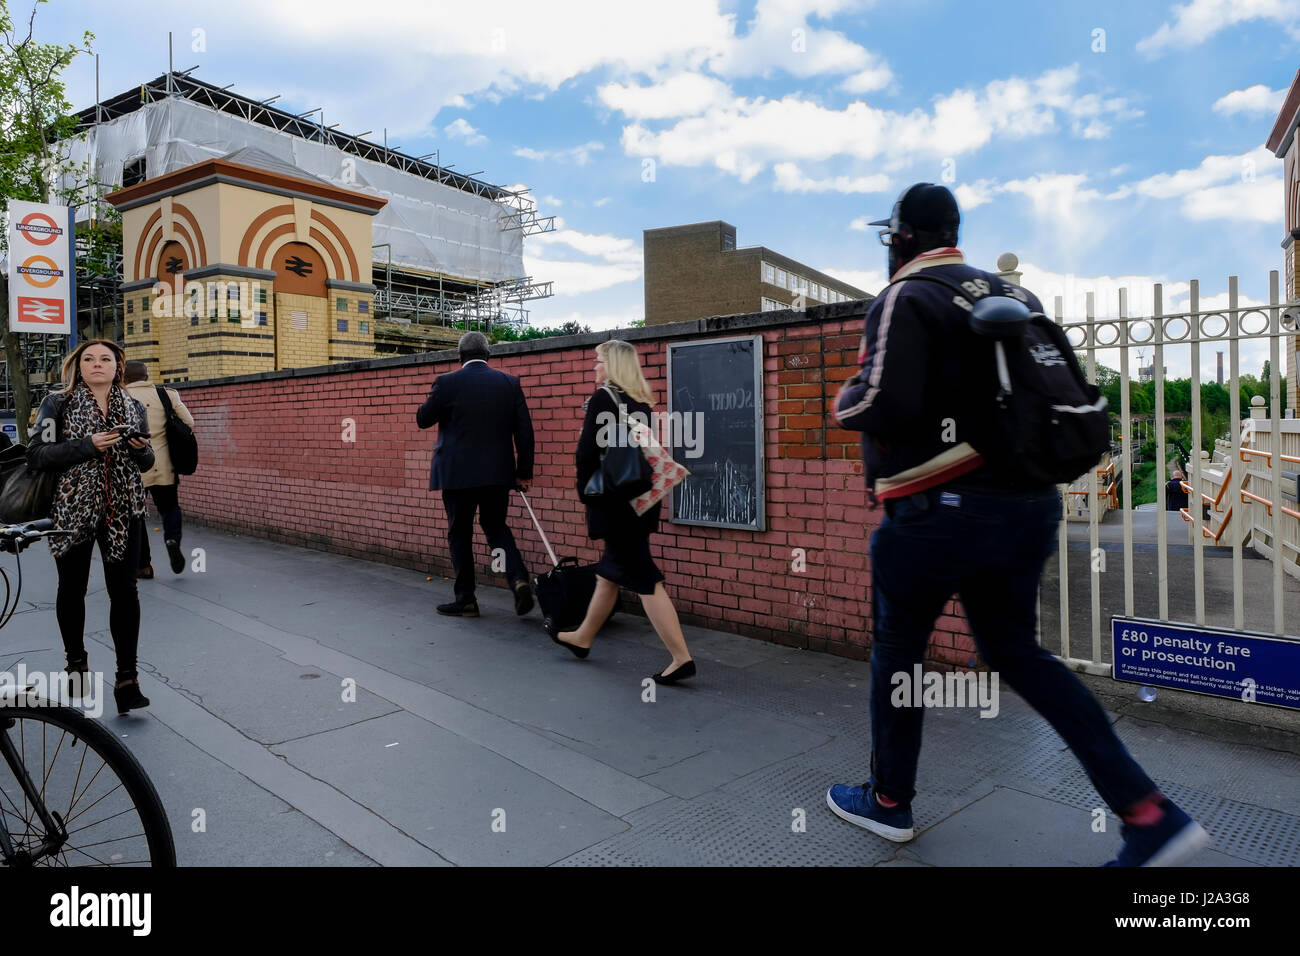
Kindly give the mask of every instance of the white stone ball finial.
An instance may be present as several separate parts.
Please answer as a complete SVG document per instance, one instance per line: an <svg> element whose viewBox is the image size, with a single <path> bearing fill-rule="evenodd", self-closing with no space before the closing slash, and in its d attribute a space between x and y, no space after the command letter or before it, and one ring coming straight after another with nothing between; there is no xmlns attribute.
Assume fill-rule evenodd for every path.
<svg viewBox="0 0 1300 956"><path fill-rule="evenodd" d="M1011 272L1016 270L1019 264L1018 258L1014 253L1008 252L999 256L996 262L997 269L1001 272Z"/></svg>

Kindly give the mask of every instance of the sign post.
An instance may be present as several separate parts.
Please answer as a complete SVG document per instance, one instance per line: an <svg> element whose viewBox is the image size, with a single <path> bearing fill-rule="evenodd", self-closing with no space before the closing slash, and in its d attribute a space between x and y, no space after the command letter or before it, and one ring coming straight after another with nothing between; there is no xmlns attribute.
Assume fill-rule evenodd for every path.
<svg viewBox="0 0 1300 956"><path fill-rule="evenodd" d="M9 324L13 332L75 336L75 256L73 218L74 208L67 206L11 200L8 207L9 229Z"/></svg>

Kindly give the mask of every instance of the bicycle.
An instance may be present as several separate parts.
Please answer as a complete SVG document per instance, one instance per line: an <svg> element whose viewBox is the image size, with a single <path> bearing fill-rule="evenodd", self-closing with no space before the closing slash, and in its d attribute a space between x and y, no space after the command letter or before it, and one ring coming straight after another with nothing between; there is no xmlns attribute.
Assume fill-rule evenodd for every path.
<svg viewBox="0 0 1300 956"><path fill-rule="evenodd" d="M0 750L8 775L0 767L0 862L9 867L93 865L175 867L173 835L158 793L138 761L112 732L79 710L33 695L29 689L10 683L0 687ZM9 575L0 567L5 593L0 610L0 629L8 624L17 608L22 585L21 551L43 538L68 532L53 530L53 522L47 519L0 527L0 551L14 553L17 563L17 588L11 593Z"/></svg>

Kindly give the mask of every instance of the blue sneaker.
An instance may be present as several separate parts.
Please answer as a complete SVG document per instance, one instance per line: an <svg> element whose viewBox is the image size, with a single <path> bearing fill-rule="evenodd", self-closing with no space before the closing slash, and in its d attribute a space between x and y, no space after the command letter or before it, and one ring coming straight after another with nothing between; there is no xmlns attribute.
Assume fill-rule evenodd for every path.
<svg viewBox="0 0 1300 956"><path fill-rule="evenodd" d="M901 805L891 808L884 807L876 799L870 781L862 786L834 785L827 791L827 803L832 812L842 819L894 842L906 842L913 839L914 833L911 809Z"/></svg>
<svg viewBox="0 0 1300 956"><path fill-rule="evenodd" d="M1208 845L1211 840L1207 832L1171 801L1163 802L1164 815L1158 824L1142 827L1125 824L1122 828L1124 843L1117 859L1105 864L1106 866L1137 867L1177 866Z"/></svg>

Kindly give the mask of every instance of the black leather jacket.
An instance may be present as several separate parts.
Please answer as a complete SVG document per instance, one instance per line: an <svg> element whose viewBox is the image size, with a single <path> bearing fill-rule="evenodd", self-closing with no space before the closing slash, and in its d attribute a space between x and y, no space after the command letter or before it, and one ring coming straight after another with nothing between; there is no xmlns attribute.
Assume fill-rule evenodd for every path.
<svg viewBox="0 0 1300 956"><path fill-rule="evenodd" d="M73 440L62 439L61 413L66 394L52 393L43 400L38 413L35 428L30 435L27 450L27 464L33 471L44 472L49 471L62 472L79 463L100 457L100 452L96 449L90 436ZM155 458L151 445L146 444L145 448L139 450L128 447L132 456L142 473L152 469ZM46 430L43 423L51 419L56 422L54 442L46 442L41 439ZM146 410L138 400L131 398L140 422L147 422Z"/></svg>

